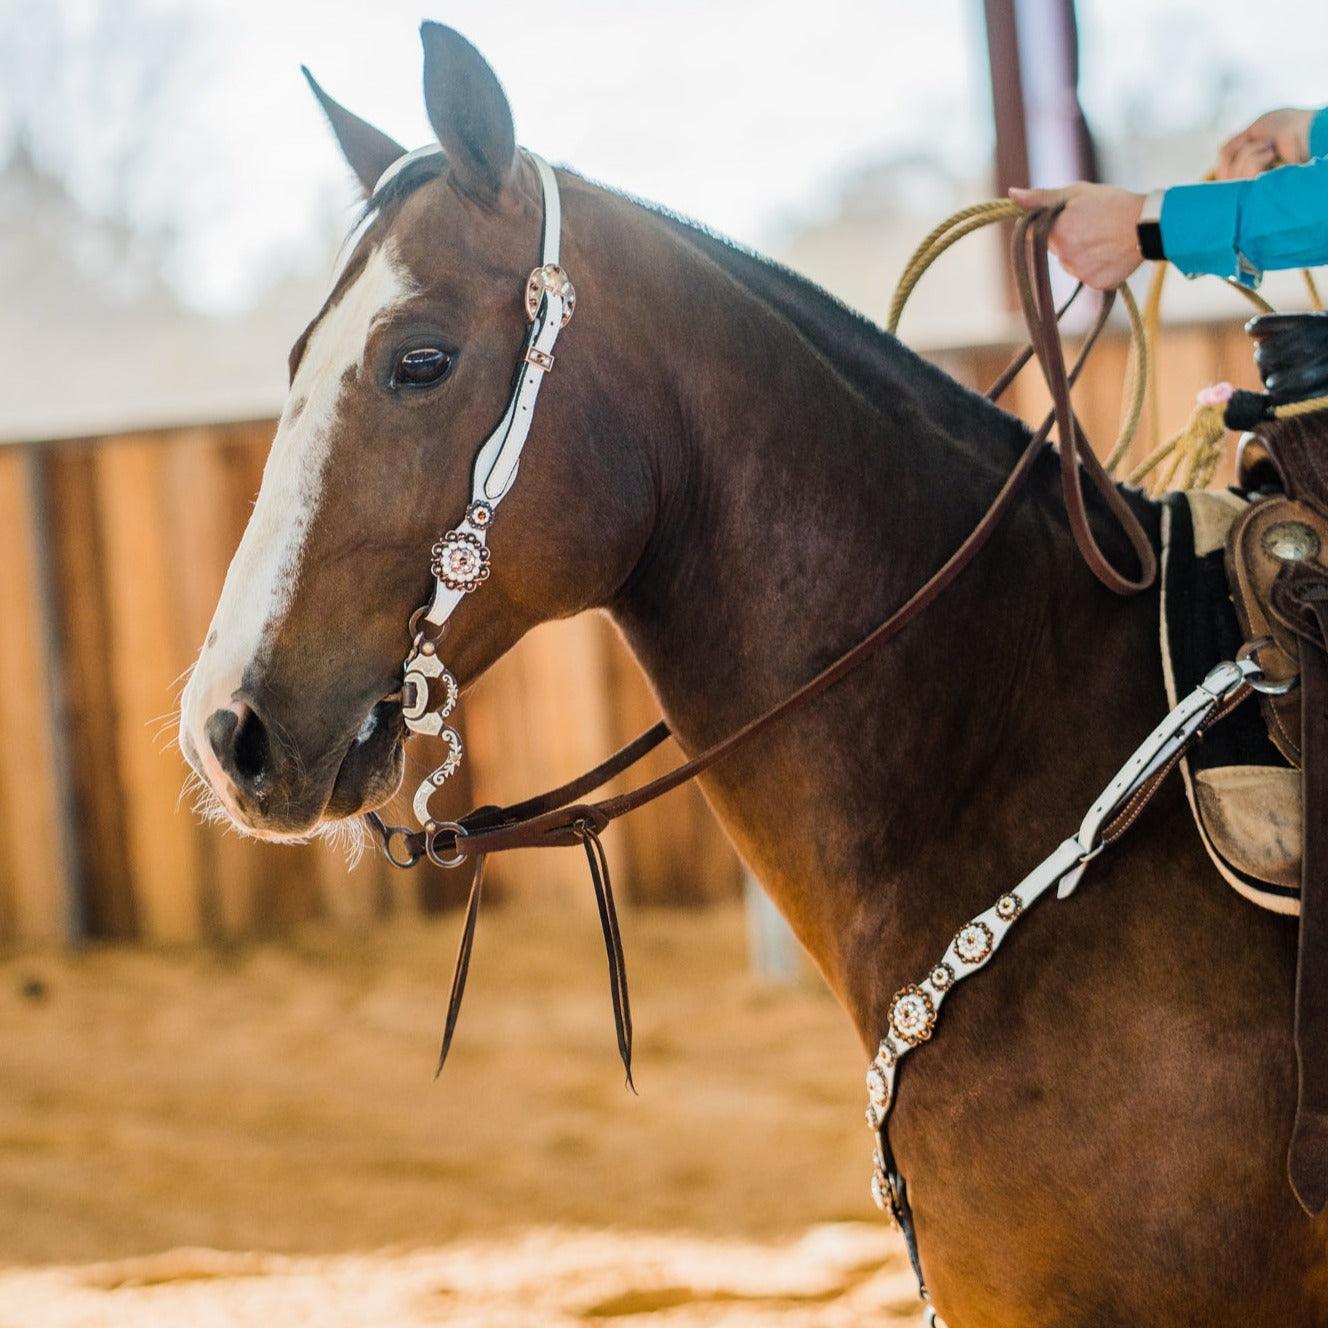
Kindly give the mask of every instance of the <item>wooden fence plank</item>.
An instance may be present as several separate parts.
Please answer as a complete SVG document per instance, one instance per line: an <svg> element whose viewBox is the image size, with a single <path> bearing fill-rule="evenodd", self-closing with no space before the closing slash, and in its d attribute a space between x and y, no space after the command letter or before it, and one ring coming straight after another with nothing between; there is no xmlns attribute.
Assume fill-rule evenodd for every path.
<svg viewBox="0 0 1328 1328"><path fill-rule="evenodd" d="M89 935L125 939L138 934L138 920L126 840L124 791L115 775L119 768L117 736L110 678L115 650L110 631L105 556L96 486L96 445L77 443L51 448L47 454L56 581L64 589L59 607L67 666L64 698L75 756L71 770L76 820L82 831L79 852L84 907Z"/></svg>
<svg viewBox="0 0 1328 1328"><path fill-rule="evenodd" d="M50 720L52 715L50 689L58 680L48 676L42 652L41 612L27 467L35 460L16 448L0 452L0 592L0 731L0 804L6 809L0 836L0 933L28 942L66 939L69 865L63 851Z"/></svg>
<svg viewBox="0 0 1328 1328"><path fill-rule="evenodd" d="M690 784L618 823L605 841L624 862L623 878L628 897L638 903L692 905L738 898L743 891L743 870L739 859L697 786ZM660 708L646 679L617 632L605 621L606 692L612 697L613 733L607 750L621 746L659 719ZM621 791L659 775L684 758L676 743L670 742L646 757L634 771L616 781L613 791Z"/></svg>
<svg viewBox="0 0 1328 1328"><path fill-rule="evenodd" d="M175 681L188 658L179 641L178 586L167 518L166 447L160 437L132 436L99 447L96 462L108 581L119 772L123 785L126 838L143 933L149 939L172 942L196 939L202 934L201 859L197 829L191 818L178 813L181 774L178 760L165 758L158 750L156 733L170 709Z"/></svg>

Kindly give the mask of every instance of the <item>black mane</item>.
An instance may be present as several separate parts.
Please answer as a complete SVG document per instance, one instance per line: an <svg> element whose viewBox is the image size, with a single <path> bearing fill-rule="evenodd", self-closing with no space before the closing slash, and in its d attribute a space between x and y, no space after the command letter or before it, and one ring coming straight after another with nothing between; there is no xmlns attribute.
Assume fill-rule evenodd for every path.
<svg viewBox="0 0 1328 1328"><path fill-rule="evenodd" d="M888 401L893 412L907 408L947 434L979 464L1004 470L1029 439L1026 425L961 384L874 323L801 274L687 218L660 207L633 199L781 314L854 391L874 406Z"/></svg>

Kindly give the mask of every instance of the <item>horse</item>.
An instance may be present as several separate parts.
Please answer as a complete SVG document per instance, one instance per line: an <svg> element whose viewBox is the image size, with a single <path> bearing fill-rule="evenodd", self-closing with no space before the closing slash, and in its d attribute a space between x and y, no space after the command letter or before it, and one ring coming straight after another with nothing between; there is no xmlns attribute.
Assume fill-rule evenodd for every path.
<svg viewBox="0 0 1328 1328"><path fill-rule="evenodd" d="M892 612L968 535L1030 440L1027 429L804 279L681 218L560 169L563 265L575 276L578 312L561 337L516 482L489 534L492 572L481 595L463 597L447 627L448 664L463 690L538 623L593 610L607 612L641 665L684 752L703 750L810 679ZM1092 863L1074 896L1030 913L989 970L954 993L947 1021L901 1079L892 1129L931 1299L950 1327L1328 1323L1328 1231L1296 1205L1284 1169L1297 1085L1291 1033L1295 924L1244 903L1213 872L1173 780L1117 849ZM442 153L406 162L370 208L328 298L290 352L290 385L257 500L181 703L181 749L227 815L250 835L296 839L384 804L403 777L402 624L432 591L426 550L467 505L474 451L502 413L524 336L517 295L540 252L541 192L495 72L458 33L424 24L424 101ZM939 955L957 926L1022 877L1065 832L1167 706L1156 652L1158 594L1111 595L1077 558L1049 446L998 531L950 589L884 651L706 771L700 784L730 839L796 932L872 1054L885 1030L892 996ZM406 150L316 88L339 145L366 196ZM1134 556L1100 497L1089 494L1093 534L1118 566ZM1136 490L1119 492L1153 540L1160 510Z"/></svg>

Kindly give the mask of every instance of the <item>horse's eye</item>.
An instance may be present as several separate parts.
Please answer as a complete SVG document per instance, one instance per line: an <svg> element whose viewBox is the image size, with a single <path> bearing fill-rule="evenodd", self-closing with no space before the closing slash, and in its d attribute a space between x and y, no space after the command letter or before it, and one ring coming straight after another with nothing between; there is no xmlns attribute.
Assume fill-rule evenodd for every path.
<svg viewBox="0 0 1328 1328"><path fill-rule="evenodd" d="M435 347L421 347L404 352L399 358L393 376L393 385L404 387L425 387L434 385L445 377L451 366L452 358L446 351Z"/></svg>

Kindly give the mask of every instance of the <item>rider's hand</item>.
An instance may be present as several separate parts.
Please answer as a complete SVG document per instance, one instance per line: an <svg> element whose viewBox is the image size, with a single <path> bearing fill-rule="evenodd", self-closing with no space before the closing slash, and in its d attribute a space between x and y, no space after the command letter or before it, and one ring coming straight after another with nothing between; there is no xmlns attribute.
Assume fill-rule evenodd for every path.
<svg viewBox="0 0 1328 1328"><path fill-rule="evenodd" d="M1049 247L1069 274L1095 290L1113 289L1123 283L1143 261L1136 230L1145 200L1144 195L1107 185L1080 182L1063 189L1010 189L1010 197L1025 209L1049 207L1065 203L1049 237Z"/></svg>
<svg viewBox="0 0 1328 1328"><path fill-rule="evenodd" d="M1308 135L1314 111L1294 108L1281 108L1262 115L1244 130L1227 140L1221 147L1215 172L1218 180L1248 179L1279 164L1303 164L1309 157Z"/></svg>

